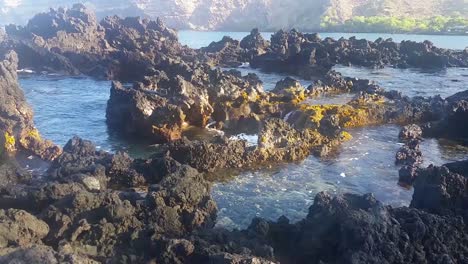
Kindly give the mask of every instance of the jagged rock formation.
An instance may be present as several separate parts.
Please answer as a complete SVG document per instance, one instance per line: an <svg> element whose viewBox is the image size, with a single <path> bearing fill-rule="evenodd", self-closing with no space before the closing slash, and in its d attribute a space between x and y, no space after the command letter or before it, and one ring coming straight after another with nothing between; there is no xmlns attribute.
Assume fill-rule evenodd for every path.
<svg viewBox="0 0 468 264"><path fill-rule="evenodd" d="M216 214L216 207L209 195L210 184L194 169L166 157L143 160L134 160L122 153L113 155L98 150L89 142L74 137L64 148L64 152L51 168L44 179L35 179L24 185L2 191L0 195L0 208L10 207L0 211L0 261L25 261L40 258L43 263L69 262L74 263L141 262L152 261L166 263L278 263L379 263L390 260L396 263L410 263L446 261L463 262L467 253L468 237L463 219L466 215L466 184L467 162L448 164L443 167L430 167L419 173L415 186L412 207L392 208L381 204L371 195L358 196L349 194L333 197L325 193L318 194L305 219L292 225L286 217L281 217L276 223L255 218L248 229L240 231L230 231L212 228ZM151 183L145 191L129 190L125 187L146 186ZM93 179L99 188L89 189L89 179Z"/></svg>
<svg viewBox="0 0 468 264"><path fill-rule="evenodd" d="M271 43L263 39L257 30L253 30L250 35L240 42L229 38L224 39L198 51L182 46L179 42L175 31L165 26L161 20L154 21L136 18L120 18L116 16L108 17L98 23L95 14L84 6L78 4L69 9L62 8L37 15L25 27L11 26L6 27L8 35L0 44L0 49L5 50L15 49L20 57L20 68L31 68L38 71L57 71L72 74L83 74L125 81L143 80L145 76L154 74L156 69L166 69L171 61L182 59L190 64L205 63L218 66L236 66L243 62L250 62L252 66L268 71L281 71L309 78L326 73L334 64L356 65L370 67L381 67L387 65L402 67L467 67L468 56L466 52L435 48L431 42L417 43L408 41L400 44L389 40L366 41L353 38L336 40L328 39L321 40L316 34L303 34L294 30L288 32L280 31L272 36Z"/></svg>
<svg viewBox="0 0 468 264"><path fill-rule="evenodd" d="M141 76L128 76L133 72L138 72L142 75L153 73L152 65L157 64L159 59L176 55L181 56L192 51L181 46L174 31L166 27L160 20L151 21L135 17L123 19L116 16L108 17L99 23L94 12L82 5L78 4L69 9L60 8L36 15L25 27L10 25L6 28L8 38L0 44L0 48L16 50L20 57L20 68L32 68L37 71L47 71L62 72L68 74L84 74L98 77L125 80L134 80Z"/></svg>
<svg viewBox="0 0 468 264"><path fill-rule="evenodd" d="M423 125L423 135L427 137L442 138L446 138L460 140L468 140L468 127L465 121L467 117L468 113L468 92L464 91L456 94L446 99L448 100L447 113L445 118L439 121Z"/></svg>
<svg viewBox="0 0 468 264"><path fill-rule="evenodd" d="M362 66L367 67L376 67L391 66L403 68L411 67L426 68L465 67L468 63L468 54L464 51L456 51L437 48L429 41L418 43L411 41L404 41L398 44L389 39L377 39L375 42L356 38L334 40L330 38L320 39L317 34L304 34L294 30L287 32L281 30L271 36L271 44L265 53L251 59L251 66L270 72L285 72L309 79L322 75L337 64Z"/></svg>
<svg viewBox="0 0 468 264"><path fill-rule="evenodd" d="M275 249L280 258L290 263L376 263L388 261L392 263L403 263L436 262L443 259L449 261L464 261L466 250L457 245L467 243L466 227L460 218L435 215L413 208L398 208L394 209L384 206L369 195L362 196L348 195L334 198L326 194L318 194L315 199L314 205L310 207L309 214L306 219L294 225L290 225L284 220L277 223L267 223L261 220L256 222L253 226L258 233L265 234L276 245Z"/></svg>

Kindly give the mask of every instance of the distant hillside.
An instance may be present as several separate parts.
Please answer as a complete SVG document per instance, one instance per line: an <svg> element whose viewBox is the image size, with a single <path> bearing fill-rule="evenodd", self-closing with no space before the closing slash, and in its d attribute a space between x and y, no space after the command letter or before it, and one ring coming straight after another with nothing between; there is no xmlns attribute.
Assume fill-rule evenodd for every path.
<svg viewBox="0 0 468 264"><path fill-rule="evenodd" d="M263 30L276 30L282 28L296 28L302 30L319 30L324 21L338 25L343 24L351 19L359 16L368 17L424 18L439 16L449 17L454 16L468 17L468 0L289 0L150 0L95 0L81 1L66 0L62 1L56 0L0 0L0 24L15 23L23 24L35 13L46 10L50 7L69 6L76 2L81 2L94 8L100 17L111 14L116 14L129 16L140 15L152 18L161 17L171 26L180 29L219 30L245 31L257 26Z"/></svg>
<svg viewBox="0 0 468 264"><path fill-rule="evenodd" d="M468 2L465 0L330 0L325 14L340 22L343 22L355 16L388 16L401 17L424 18L438 16L457 16L459 15L468 16Z"/></svg>

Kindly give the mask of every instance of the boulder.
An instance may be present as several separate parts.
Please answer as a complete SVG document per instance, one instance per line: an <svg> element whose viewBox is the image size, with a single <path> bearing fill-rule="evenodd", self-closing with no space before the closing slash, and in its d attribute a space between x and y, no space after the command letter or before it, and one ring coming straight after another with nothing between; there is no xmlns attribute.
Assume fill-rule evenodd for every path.
<svg viewBox="0 0 468 264"><path fill-rule="evenodd" d="M62 252L57 252L51 247L40 245L33 245L33 246L21 248L14 249L2 256L0 254L0 262L5 263L19 263L42 264L57 264L61 263L82 264L99 264L100 262L94 260L80 255L74 254L69 254Z"/></svg>
<svg viewBox="0 0 468 264"><path fill-rule="evenodd" d="M422 163L422 153L419 147L420 140L415 140L413 139L399 149L396 155L396 164L399 165L415 165Z"/></svg>
<svg viewBox="0 0 468 264"><path fill-rule="evenodd" d="M262 54L266 53L269 47L270 43L266 40L265 40L261 34L258 29L252 29L251 33L247 36L242 39L240 43L240 47L246 51L246 56L249 61L256 56L262 55Z"/></svg>
<svg viewBox="0 0 468 264"><path fill-rule="evenodd" d="M422 137L422 130L418 125L412 124L413 125L404 126L401 130L399 134L399 139L404 141L406 140L417 139L421 139Z"/></svg>
<svg viewBox="0 0 468 264"><path fill-rule="evenodd" d="M233 39L229 37L225 36L223 39L218 42L213 42L208 46L200 50L211 58L213 65L217 65L221 67L237 67L241 65L246 60L245 57L244 51L241 47L239 41Z"/></svg>
<svg viewBox="0 0 468 264"><path fill-rule="evenodd" d="M112 86L110 98L108 102L106 115L107 119L107 123L110 128L120 132L125 135L144 135L151 138L154 143L162 143L180 139L186 116L182 111L181 107L170 103L169 100L155 93L125 87L118 83L114 82Z"/></svg>
<svg viewBox="0 0 468 264"><path fill-rule="evenodd" d="M41 240L45 238L49 232L49 226L45 222L38 219L36 217L25 211L13 209L7 210L0 210L0 248L11 247L22 247L37 243L41 244Z"/></svg>
<svg viewBox="0 0 468 264"><path fill-rule="evenodd" d="M467 177L468 173L468 165L467 161L462 161L460 162L450 163L440 167L434 166L430 166L423 170L418 171L416 179L414 183L414 192L411 206L420 209L426 210L431 213L446 215L459 215L466 218L468 195L466 187L468 183Z"/></svg>
<svg viewBox="0 0 468 264"><path fill-rule="evenodd" d="M435 215L417 209L404 207L394 209L381 205L372 195L346 195L333 197L325 193L320 193L315 198L314 204L310 207L308 216L302 221L296 224L290 224L286 221L279 221L275 223L263 221L256 221L256 226L261 224L266 232L264 239L271 239L275 247L275 256L280 259L289 263L376 263L388 261L395 262L424 262L433 262L442 259L449 261L461 261L466 253L466 248L456 246L468 242L468 237L464 231L465 225L461 218Z"/></svg>
<svg viewBox="0 0 468 264"><path fill-rule="evenodd" d="M292 78L288 77L286 77L278 82L272 92L281 96L283 96L285 101L290 101L294 100L298 102L303 101L306 97L306 89L302 86L300 82Z"/></svg>

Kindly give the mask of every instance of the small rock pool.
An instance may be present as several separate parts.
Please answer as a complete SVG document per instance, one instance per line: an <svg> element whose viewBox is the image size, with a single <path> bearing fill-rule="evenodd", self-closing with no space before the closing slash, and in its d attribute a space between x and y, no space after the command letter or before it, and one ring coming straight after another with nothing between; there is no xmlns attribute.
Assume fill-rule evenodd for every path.
<svg viewBox="0 0 468 264"><path fill-rule="evenodd" d="M235 177L226 172L221 172L223 180L214 184L212 193L219 206L218 225L233 228L245 228L254 216L260 216L274 221L283 214L294 221L303 218L307 213L307 209L316 194L321 191L336 193L352 192L361 194L372 192L384 203L396 206L407 205L411 199L412 191L397 186L398 168L394 164L394 156L400 145L397 138L400 127L393 125L385 125L350 130L353 136L352 140L343 144L334 156L326 159L311 157L300 163L281 165L258 171L245 172ZM99 81L84 77L73 77L44 75L21 75L20 83L28 100L35 112L35 122L43 136L63 146L74 134L93 141L102 149L110 151L125 150L135 157L148 155L153 148L140 142L130 142L108 132L105 120L105 111L111 85L110 81ZM376 80L383 88L399 90L409 96L429 96L440 94L444 97L466 89L465 85L468 81L468 69L451 69L435 72L424 72L412 70L388 69L373 70L340 66L335 68L346 76ZM468 157L468 148L449 141L426 140L421 144L426 164L440 164ZM267 91L273 89L277 82L286 76L274 74L265 74L249 68L241 68L242 73L256 72L262 80ZM314 99L314 103L321 104L330 103L343 104L351 99L353 95L340 95ZM251 141L255 141L255 135L240 135ZM299 80L305 86L309 85L309 81ZM194 135L199 133L194 129Z"/></svg>
<svg viewBox="0 0 468 264"><path fill-rule="evenodd" d="M231 179L227 176L226 182L215 185L213 195L219 206L218 225L234 228L246 228L254 217L261 217L273 220L277 220L280 216L285 215L292 221L298 221L306 216L315 196L318 192L325 191L336 194L349 192L362 194L369 193L374 193L378 200L393 206L407 206L411 200L412 191L398 186L398 171L399 167L395 165L395 154L401 146L397 139L400 127L393 125L379 126L353 129L349 131L353 136L352 140L343 144L334 156L326 159L320 159L312 156L299 164L289 164L270 169L244 173ZM459 146L454 142L429 139L423 142L421 146L425 159L424 165L435 164L442 164L452 161L461 160L468 157L468 147Z"/></svg>

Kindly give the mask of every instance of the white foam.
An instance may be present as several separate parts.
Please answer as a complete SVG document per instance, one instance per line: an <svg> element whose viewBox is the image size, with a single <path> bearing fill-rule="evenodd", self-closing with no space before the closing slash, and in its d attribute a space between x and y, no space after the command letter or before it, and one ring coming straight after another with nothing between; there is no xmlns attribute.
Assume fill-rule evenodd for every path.
<svg viewBox="0 0 468 264"><path fill-rule="evenodd" d="M35 73L35 71L28 69L21 69L17 70L17 73L24 73L31 74Z"/></svg>
<svg viewBox="0 0 468 264"><path fill-rule="evenodd" d="M254 146L258 145L258 135L248 135L243 133L241 134L235 135L230 137L230 140L245 140L249 146Z"/></svg>

